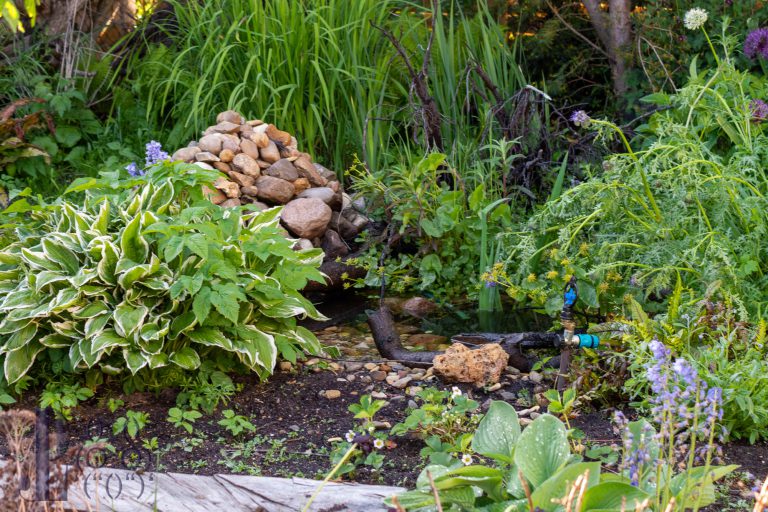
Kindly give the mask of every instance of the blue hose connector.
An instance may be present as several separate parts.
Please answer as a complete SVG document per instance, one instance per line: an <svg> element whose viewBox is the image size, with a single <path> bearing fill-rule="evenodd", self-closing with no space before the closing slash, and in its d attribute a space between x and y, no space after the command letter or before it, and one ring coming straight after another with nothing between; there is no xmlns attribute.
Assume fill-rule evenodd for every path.
<svg viewBox="0 0 768 512"><path fill-rule="evenodd" d="M599 340L598 336L591 334L578 334L579 342L578 348L588 348L593 349L598 348L599 344Z"/></svg>

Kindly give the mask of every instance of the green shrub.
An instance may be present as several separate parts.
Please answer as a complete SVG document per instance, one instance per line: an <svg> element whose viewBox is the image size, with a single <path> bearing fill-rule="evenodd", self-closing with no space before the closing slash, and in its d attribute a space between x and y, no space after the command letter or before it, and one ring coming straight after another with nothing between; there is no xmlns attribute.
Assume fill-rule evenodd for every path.
<svg viewBox="0 0 768 512"><path fill-rule="evenodd" d="M299 292L310 279L322 279L317 269L322 256L319 250L296 252L279 227L279 208L258 212L220 208L203 199L200 183L210 183L218 173L166 162L152 168L146 177L122 182L110 178L98 183L95 179L71 188L72 192L87 189L85 199L77 202L67 199L30 213L32 219L16 227L10 243L0 253L0 351L5 378L10 384L20 380L39 362L50 362L58 369L72 372L98 368L106 374L143 375L166 368L171 372L197 369L203 359L227 355L266 378L273 371L278 355L294 360L302 351L317 352L320 346L312 333L296 324L296 315L323 318Z"/></svg>
<svg viewBox="0 0 768 512"><path fill-rule="evenodd" d="M627 153L614 155L605 161L602 173L593 169L590 178L539 209L520 230L507 236L506 249L511 295L557 311L563 302L557 298L571 274L579 278L583 307L620 306L632 296L641 300L667 297L680 277L684 286L692 288L701 296L711 283L718 282L740 303L743 311L765 314L768 256L764 239L768 227L764 213L768 207L768 141L764 124L753 119L750 101L765 97L768 86L764 78L736 70L726 56L718 69L700 73L692 63L689 84L673 96L657 94L646 98L648 102L669 108L652 116ZM592 120L600 136L609 138L619 130L608 122Z"/></svg>

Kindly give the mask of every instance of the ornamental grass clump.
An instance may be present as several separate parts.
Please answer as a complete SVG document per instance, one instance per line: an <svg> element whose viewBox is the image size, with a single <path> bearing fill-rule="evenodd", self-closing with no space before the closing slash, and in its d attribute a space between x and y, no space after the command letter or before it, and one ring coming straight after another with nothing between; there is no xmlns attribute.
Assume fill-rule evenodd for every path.
<svg viewBox="0 0 768 512"><path fill-rule="evenodd" d="M296 316L323 318L300 292L309 280L323 279L318 269L323 254L318 250L296 251L279 226L279 207L256 213L245 209L221 209L203 197L203 185L209 185L219 174L199 167L162 161L149 169L146 175L122 181L116 172L101 180L82 181L69 188L70 195L57 203L31 211L27 220L20 221L0 256L0 356L6 382L16 383L30 372L67 372L116 375L131 389L180 384L185 371L194 371L208 358L221 369L230 370L241 364L265 378L271 373L279 356L292 360L305 351L315 353L321 348L313 334L296 323ZM78 200L67 198L84 190L85 198ZM160 147L148 148L161 157Z"/></svg>

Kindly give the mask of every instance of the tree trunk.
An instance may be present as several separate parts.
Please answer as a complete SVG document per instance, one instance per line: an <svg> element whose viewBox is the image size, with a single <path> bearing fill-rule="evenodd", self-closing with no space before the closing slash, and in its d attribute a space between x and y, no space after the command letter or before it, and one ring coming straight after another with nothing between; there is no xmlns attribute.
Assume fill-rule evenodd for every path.
<svg viewBox="0 0 768 512"><path fill-rule="evenodd" d="M630 15L631 11L631 0L609 0L609 9L608 14L602 10L600 0L583 0L583 4L588 12L593 26L602 45L605 49L609 57L613 86L613 91L616 97L620 101L624 98L628 90L627 73L631 66L631 51L629 50L632 36Z"/></svg>
<svg viewBox="0 0 768 512"><path fill-rule="evenodd" d="M134 27L135 23L136 7L136 0L43 0L37 10L36 26L43 28L48 34L64 37L73 32L88 34L103 47L109 47Z"/></svg>

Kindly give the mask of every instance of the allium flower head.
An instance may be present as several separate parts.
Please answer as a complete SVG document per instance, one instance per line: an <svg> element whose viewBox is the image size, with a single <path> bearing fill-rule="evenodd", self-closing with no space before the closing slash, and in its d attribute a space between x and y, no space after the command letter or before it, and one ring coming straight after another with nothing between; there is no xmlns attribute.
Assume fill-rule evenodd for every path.
<svg viewBox="0 0 768 512"><path fill-rule="evenodd" d="M374 448L378 450L382 449L384 446L384 441L380 439L375 439L373 443Z"/></svg>
<svg viewBox="0 0 768 512"><path fill-rule="evenodd" d="M744 52L747 57L751 59L760 58L768 60L768 27L764 27L752 31L747 35L744 46Z"/></svg>
<svg viewBox="0 0 768 512"><path fill-rule="evenodd" d="M750 102L750 109L753 122L759 123L761 122L768 121L768 104L764 101L759 99L755 99Z"/></svg>
<svg viewBox="0 0 768 512"><path fill-rule="evenodd" d="M579 127L586 128L590 126L591 119L587 113L583 110L578 110L572 114L570 119L575 125Z"/></svg>
<svg viewBox="0 0 768 512"><path fill-rule="evenodd" d="M464 465L467 466L471 465L473 461L472 456L466 453L462 455L461 460Z"/></svg>
<svg viewBox="0 0 768 512"><path fill-rule="evenodd" d="M693 8L686 12L684 19L684 24L687 29L692 30L697 30L703 27L708 19L708 12L701 8Z"/></svg>
<svg viewBox="0 0 768 512"><path fill-rule="evenodd" d="M146 144L146 166L148 167L162 161L170 158L169 154L162 150L162 145L158 142L153 140Z"/></svg>

